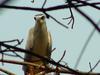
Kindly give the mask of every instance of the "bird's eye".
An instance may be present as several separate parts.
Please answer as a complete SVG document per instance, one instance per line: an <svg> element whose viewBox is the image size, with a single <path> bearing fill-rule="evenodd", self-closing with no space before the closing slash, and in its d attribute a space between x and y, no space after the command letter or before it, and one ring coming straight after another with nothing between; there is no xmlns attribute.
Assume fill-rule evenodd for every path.
<svg viewBox="0 0 100 75"><path fill-rule="evenodd" d="M44 17L43 15L41 18L42 20L46 18Z"/></svg>
<svg viewBox="0 0 100 75"><path fill-rule="evenodd" d="M36 20L36 17L34 17L34 20Z"/></svg>

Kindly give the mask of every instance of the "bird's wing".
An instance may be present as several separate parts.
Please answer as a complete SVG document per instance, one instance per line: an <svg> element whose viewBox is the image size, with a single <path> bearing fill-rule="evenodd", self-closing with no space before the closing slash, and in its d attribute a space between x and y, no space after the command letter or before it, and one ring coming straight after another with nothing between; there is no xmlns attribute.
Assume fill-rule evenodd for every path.
<svg viewBox="0 0 100 75"><path fill-rule="evenodd" d="M48 42L47 51L47 55L50 60L51 57L52 45L52 38L50 32L48 32Z"/></svg>
<svg viewBox="0 0 100 75"><path fill-rule="evenodd" d="M32 28L29 30L28 37L26 43L26 45L25 49L30 50L32 47L33 49L33 44L34 38L33 33L34 35L34 28Z"/></svg>
<svg viewBox="0 0 100 75"><path fill-rule="evenodd" d="M26 45L25 49L27 50L31 50L31 49L33 46L33 42L34 38L33 40L34 35L33 37L34 30L33 32L34 29L32 27L29 31L28 36L26 43ZM32 56L28 54L25 54L24 59L24 61L29 61L31 59L28 59ZM25 66L23 66L23 70L26 72L27 71L27 67Z"/></svg>
<svg viewBox="0 0 100 75"><path fill-rule="evenodd" d="M34 38L33 33L34 35L34 29L32 27L29 31L28 36L26 43L26 45L25 49L27 50L31 50L33 47L33 42ZM31 56L32 55L26 54L25 55L24 60L27 61L28 61Z"/></svg>

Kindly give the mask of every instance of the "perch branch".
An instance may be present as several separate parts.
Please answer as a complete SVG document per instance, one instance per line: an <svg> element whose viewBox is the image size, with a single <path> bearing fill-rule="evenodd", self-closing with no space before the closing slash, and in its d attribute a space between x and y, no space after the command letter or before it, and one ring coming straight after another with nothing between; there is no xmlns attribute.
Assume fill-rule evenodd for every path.
<svg viewBox="0 0 100 75"><path fill-rule="evenodd" d="M45 71L43 70L47 70L46 73L55 72L57 70L55 68L49 67L48 66L48 71L46 67L45 69L45 66L42 66L28 62L23 62L11 60L0 60L0 62L8 63L22 65L28 65L37 67L42 70ZM92 72L88 73L88 72L77 71L79 74L74 73L70 71L67 69L60 67L58 67L59 72L62 73L72 74L79 75L100 75L100 73L96 73Z"/></svg>
<svg viewBox="0 0 100 75"><path fill-rule="evenodd" d="M42 59L43 60L52 64L56 66L56 65L67 69L73 73L80 74L78 72L74 70L69 67L58 63L52 60L50 60L45 57L39 55L35 53L33 53L27 50L25 50L21 48L16 47L14 46L8 45L2 42L0 42L0 45L5 47L15 49L14 51L13 49L13 51L18 52L20 52L27 53ZM9 52L11 52L12 50L2 50L4 51L0 51L0 53L7 52L11 51Z"/></svg>

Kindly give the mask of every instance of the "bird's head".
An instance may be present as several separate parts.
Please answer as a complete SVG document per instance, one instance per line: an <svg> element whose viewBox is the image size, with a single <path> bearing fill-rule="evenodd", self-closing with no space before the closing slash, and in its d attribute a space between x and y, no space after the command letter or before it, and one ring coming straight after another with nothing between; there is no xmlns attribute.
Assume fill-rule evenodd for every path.
<svg viewBox="0 0 100 75"><path fill-rule="evenodd" d="M42 27L45 23L45 15L41 14L38 14L37 16L36 14L34 18L37 26Z"/></svg>

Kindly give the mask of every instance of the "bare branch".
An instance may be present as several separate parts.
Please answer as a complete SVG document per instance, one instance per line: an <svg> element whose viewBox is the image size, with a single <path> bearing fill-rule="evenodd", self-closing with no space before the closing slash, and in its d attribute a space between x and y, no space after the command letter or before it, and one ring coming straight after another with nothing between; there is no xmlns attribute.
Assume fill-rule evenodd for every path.
<svg viewBox="0 0 100 75"><path fill-rule="evenodd" d="M88 72L92 72L97 66L100 62L100 60L98 60L98 61L93 68L90 68L92 69Z"/></svg>
<svg viewBox="0 0 100 75"><path fill-rule="evenodd" d="M94 21L87 15L81 10L79 8L75 7L76 11L82 15L85 19L89 21L98 32L100 32L100 29ZM73 3L72 5L74 6Z"/></svg>
<svg viewBox="0 0 100 75"><path fill-rule="evenodd" d="M12 54L4 53L3 52L4 55L14 57L19 57L17 56Z"/></svg>
<svg viewBox="0 0 100 75"><path fill-rule="evenodd" d="M70 19L71 17L71 19L68 24L70 24L72 21L72 27L71 27L73 30L74 20L74 16L71 8L72 2L71 0L68 0L69 9L71 14Z"/></svg>
<svg viewBox="0 0 100 75"><path fill-rule="evenodd" d="M24 59L22 56L17 53L13 51L12 51L16 56L17 57L22 58L20 59Z"/></svg>
<svg viewBox="0 0 100 75"><path fill-rule="evenodd" d="M28 62L23 62L11 60L0 60L0 62L8 63L22 65L28 65L37 67L43 71L46 70L46 73L55 72L56 70L56 68L54 68L48 67L48 71L47 68L44 67L46 66L42 66ZM91 72L89 73L87 72L77 71L79 74L72 72L67 69L60 67L58 67L59 72L62 73L72 74L79 75L100 75L100 73L95 73Z"/></svg>
<svg viewBox="0 0 100 75"><path fill-rule="evenodd" d="M45 5L47 1L47 0L45 0L42 6L43 9Z"/></svg>
<svg viewBox="0 0 100 75"><path fill-rule="evenodd" d="M89 62L90 71L92 68L91 63ZM91 72L92 72L92 71L91 70Z"/></svg>
<svg viewBox="0 0 100 75"><path fill-rule="evenodd" d="M56 49L57 48L53 48L51 52L55 51Z"/></svg>
<svg viewBox="0 0 100 75"><path fill-rule="evenodd" d="M82 59L83 54L84 54L89 43L96 30L95 27L91 32L84 45L81 51L81 53L80 53L76 63L74 68L76 69L77 68L79 64L81 59ZM99 26L100 22L100 21L96 24Z"/></svg>
<svg viewBox="0 0 100 75"><path fill-rule="evenodd" d="M0 46L1 45L5 47L14 49L16 50L12 50L16 52L21 52L30 54L39 58L43 60L52 64L56 66L56 65L59 66L60 66L67 69L73 73L80 74L78 72L74 70L69 67L58 63L52 60L50 60L45 57L39 55L35 53L33 53L27 50L25 50L21 48L16 47L14 46L8 45L2 42L0 42ZM0 53L7 52L11 51L9 52L13 51L11 50L7 51L9 50L2 50L4 51L0 51Z"/></svg>
<svg viewBox="0 0 100 75"><path fill-rule="evenodd" d="M0 72L1 71L9 75L15 75L15 74L2 68L0 68ZM0 73L0 75L1 75L1 74Z"/></svg>
<svg viewBox="0 0 100 75"><path fill-rule="evenodd" d="M44 71L45 70L48 72L46 73L53 72L57 72L59 75L60 71L61 73L65 73L79 75L100 75L100 73L93 73L92 70L93 70L97 67L98 63L99 65L100 59L93 68L91 67L91 63L88 64L90 64L90 68L91 70L89 72L85 72L77 71L65 65L60 64L60 63L65 55L66 52L64 50L64 53L60 60L57 62L55 62L55 61L51 59L47 59L46 57L43 57L37 54L33 53L30 52L21 48L16 47L21 44L23 42L23 38L20 42L17 38L16 42L17 40L17 44L13 46L5 44L5 43L9 42L13 42L16 40L5 41L1 41L0 44L0 52L2 55L2 59L1 57L0 62L5 63L3 62L7 63L11 63L15 64L26 65L37 66ZM22 10L36 11L44 13L48 19L50 17L52 19L60 25L66 28L67 30L68 28L69 27L65 25L59 21L54 17L47 13L47 11L53 11L62 9L66 9L69 8L71 15L71 16L66 19L70 19L69 23L68 23L69 25L72 21L72 27L73 29L74 21L74 16L72 10L72 8L76 8L74 9L80 14L88 21L92 24L95 29L93 30L95 31L96 29L99 33L100 32L100 28L99 27L95 22L94 20L93 20L86 14L81 10L78 8L77 7L89 6L94 8L98 10L100 10L100 7L95 5L100 5L100 2L93 3L89 3L88 0L87 1L85 0L66 0L69 1L65 3L67 4L55 6L51 7L45 8L44 7L47 1L48 0L45 0L42 6L42 8L36 8L28 7L12 6L1 4L0 7L1 8L15 9ZM9 54L5 54L5 52L12 52L14 53L16 57L20 57L21 59L25 59L18 54L16 52L28 53L29 54L37 57L42 59L42 60L50 63L56 66L57 69L51 68L48 69L44 66L40 67L42 66L34 64L33 63L25 62L14 61L4 60L4 55L8 55L10 56ZM86 42L83 48L82 52L79 57L76 63L75 67L76 69L84 52L90 40L94 33L94 32L92 32ZM8 49L2 50L1 46L4 46L6 48ZM34 3L34 0L32 0L32 3ZM0 70L2 70L1 68Z"/></svg>
<svg viewBox="0 0 100 75"><path fill-rule="evenodd" d="M50 17L60 25L66 28L67 30L68 28L68 27L59 21L55 18L49 14L48 13L49 17ZM46 12L46 14L47 14L47 13Z"/></svg>
<svg viewBox="0 0 100 75"><path fill-rule="evenodd" d="M59 64L61 62L64 57L66 53L66 50L65 50L62 56L58 62Z"/></svg>
<svg viewBox="0 0 100 75"><path fill-rule="evenodd" d="M50 11L64 9L69 8L69 5L67 4L63 5L62 5L50 7L42 9L40 8L35 8L27 7L15 6L4 5L0 5L0 8L4 8L13 9L23 10L36 11L43 12L43 10L46 11ZM76 5L76 2L75 4L73 3L75 6L71 6L71 8L76 7L78 7L89 6L87 5L82 4ZM100 3L100 2L95 2L97 3L90 3L94 5L99 5Z"/></svg>
<svg viewBox="0 0 100 75"><path fill-rule="evenodd" d="M86 5L90 6L96 9L100 10L100 7L94 5L94 4L86 2L87 1L78 0L74 0L72 1L77 1L78 3L82 3Z"/></svg>
<svg viewBox="0 0 100 75"><path fill-rule="evenodd" d="M16 42L18 43L13 46L16 46L20 45L23 41L23 38L21 41L18 39L14 39L14 40L2 41L1 42L5 43ZM12 51L15 55L16 57L20 57L18 58L25 59L23 57L16 53L17 52ZM5 54L2 54L2 58L3 60L3 55ZM5 50L7 50L6 48ZM8 55L7 53L6 55ZM11 56L10 54L9 56ZM10 48L9 47L9 49L10 49Z"/></svg>
<svg viewBox="0 0 100 75"><path fill-rule="evenodd" d="M21 44L23 40L23 38L20 42L18 39L12 39L14 40L2 41L1 42L7 43L14 42L18 42L16 43Z"/></svg>

